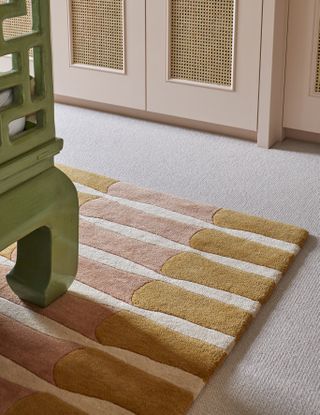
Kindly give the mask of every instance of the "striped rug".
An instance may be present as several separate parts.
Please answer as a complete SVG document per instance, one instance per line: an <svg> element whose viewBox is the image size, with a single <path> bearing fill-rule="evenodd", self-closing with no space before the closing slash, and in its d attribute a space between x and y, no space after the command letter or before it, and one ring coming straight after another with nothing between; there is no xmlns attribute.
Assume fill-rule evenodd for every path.
<svg viewBox="0 0 320 415"><path fill-rule="evenodd" d="M258 311L260 307L268 298L307 238L307 232L297 227L283 224L208 205L195 203L75 169L61 167L75 183L79 193L80 209L80 254L78 275L69 292L45 309L25 304L10 291L4 277L12 266L15 254L15 245L0 253L0 415L66 415L70 414L115 415L185 415L192 403L217 367L224 360Z"/></svg>

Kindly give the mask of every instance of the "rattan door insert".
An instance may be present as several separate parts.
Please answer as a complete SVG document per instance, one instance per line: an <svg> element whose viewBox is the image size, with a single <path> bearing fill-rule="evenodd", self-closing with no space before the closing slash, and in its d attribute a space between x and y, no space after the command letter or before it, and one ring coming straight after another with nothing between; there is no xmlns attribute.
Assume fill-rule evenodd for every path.
<svg viewBox="0 0 320 415"><path fill-rule="evenodd" d="M123 72L124 70L124 55L125 51L124 32L124 0L86 0L71 0L70 5L71 8L70 12L72 24L72 33L71 37L72 51L72 64L103 68Z"/></svg>
<svg viewBox="0 0 320 415"><path fill-rule="evenodd" d="M169 80L181 80L214 85L229 88L233 87L233 67L235 20L235 0L168 0L169 26L169 55L168 76Z"/></svg>
<svg viewBox="0 0 320 415"><path fill-rule="evenodd" d="M317 55L316 62L316 68L315 85L315 91L316 93L320 93L320 16L319 14L318 33L318 41L316 55Z"/></svg>

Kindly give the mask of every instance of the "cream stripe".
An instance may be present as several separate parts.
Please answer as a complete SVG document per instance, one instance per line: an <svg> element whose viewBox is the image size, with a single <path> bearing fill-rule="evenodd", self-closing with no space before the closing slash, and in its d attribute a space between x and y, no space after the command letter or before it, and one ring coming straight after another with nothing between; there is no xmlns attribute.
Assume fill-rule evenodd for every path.
<svg viewBox="0 0 320 415"><path fill-rule="evenodd" d="M12 268L15 264L15 263L7 259L7 258L0 255L0 263L1 265L6 266Z"/></svg>
<svg viewBox="0 0 320 415"><path fill-rule="evenodd" d="M161 324L184 335L192 337L214 345L229 352L235 343L235 338L231 336L212 329L208 329L177 317L165 314L165 313L151 311L139 308L133 305L126 303L111 296L79 282L75 281L72 285L72 291L76 294L103 304L132 312L145 317L159 324Z"/></svg>
<svg viewBox="0 0 320 415"><path fill-rule="evenodd" d="M262 235L246 231L236 230L218 226L180 213L175 212L153 205L145 203L133 201L110 195L95 190L89 187L76 183L77 190L85 193L89 193L110 200L115 201L126 206L134 208L156 216L174 220L180 222L187 224L209 229L214 229L225 233L234 236L259 243L268 246L284 250L297 255L300 250L299 246L295 244L279 240Z"/></svg>
<svg viewBox="0 0 320 415"><path fill-rule="evenodd" d="M105 346L93 341L82 335L54 321L31 310L13 303L0 297L0 313L1 313L15 320L40 332L65 340L75 342L86 347L96 348L113 356L152 375L157 376L170 382L177 386L189 391L196 397L204 385L204 383L201 379L178 368L173 367L151 360L151 359L133 352L110 346Z"/></svg>
<svg viewBox="0 0 320 415"><path fill-rule="evenodd" d="M211 298L215 299L224 303L233 305L245 310L255 315L260 310L260 303L232 293L191 282L172 278L159 274L152 270L119 256L117 256L95 248L80 244L79 250L81 256L85 257L127 272L137 274L155 280L159 280L185 289L192 292Z"/></svg>
<svg viewBox="0 0 320 415"><path fill-rule="evenodd" d="M1 255L0 256L0 265L6 266L10 268L12 268L14 266L14 262L10 260L9 260Z"/></svg>
<svg viewBox="0 0 320 415"><path fill-rule="evenodd" d="M267 267L249 263L231 258L218 255L212 254L197 250L191 247L174 242L158 235L154 234L124 225L119 224L105 220L96 218L88 217L80 215L80 218L85 221L99 226L105 229L115 232L124 236L155 245L180 251L181 252L190 252L195 253L213 261L236 268L243 270L247 272L256 274L278 281L281 277L281 273L278 271Z"/></svg>
<svg viewBox="0 0 320 415"><path fill-rule="evenodd" d="M0 355L1 377L8 381L33 390L51 394L71 405L86 412L90 415L134 415L133 413L110 402L88 397L61 389L43 380L23 367L8 359Z"/></svg>
<svg viewBox="0 0 320 415"><path fill-rule="evenodd" d="M190 336L221 348L229 352L233 348L236 338L212 329L208 329L197 325L186 320L159 312L155 312L139 308L124 302L77 281L74 281L70 289L70 291L81 296L103 304L124 310L127 310L150 319L171 329L179 332L187 336ZM3 257L0 257L0 265L2 262Z"/></svg>

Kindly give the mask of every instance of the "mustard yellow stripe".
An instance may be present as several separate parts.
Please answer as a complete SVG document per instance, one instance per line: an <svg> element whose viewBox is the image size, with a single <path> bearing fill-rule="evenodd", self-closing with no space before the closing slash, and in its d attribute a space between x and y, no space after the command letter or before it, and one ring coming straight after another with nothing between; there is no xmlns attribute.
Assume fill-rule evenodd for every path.
<svg viewBox="0 0 320 415"><path fill-rule="evenodd" d="M205 297L166 283L158 281L154 281L144 285L133 294L132 301L133 305L149 310L161 312L181 318L210 329L214 329L226 334L236 337L240 337L252 318L251 314L236 307Z"/></svg>
<svg viewBox="0 0 320 415"><path fill-rule="evenodd" d="M100 197L91 194L80 192L78 192L79 205L80 207L86 203L93 200L97 199Z"/></svg>
<svg viewBox="0 0 320 415"><path fill-rule="evenodd" d="M234 229L246 231L263 235L268 237L303 246L304 243L308 236L308 232L304 229L291 225L269 220L259 217L249 215L226 209L221 209L213 215L213 223L218 226Z"/></svg>
<svg viewBox="0 0 320 415"><path fill-rule="evenodd" d="M254 274L237 269L218 263L209 260L197 254L191 253L182 253L170 258L165 262L161 269L163 274L173 278L189 281L210 287L230 292L262 303L269 297L275 285L274 281L270 279L261 277Z"/></svg>
<svg viewBox="0 0 320 415"><path fill-rule="evenodd" d="M1 250L0 255L8 259L9 260L13 259L12 258L12 254L16 248L16 243L15 243L11 245L6 248L2 251Z"/></svg>
<svg viewBox="0 0 320 415"><path fill-rule="evenodd" d="M193 235L190 240L190 246L198 250L236 259L247 262L275 269L280 271L285 272L295 256L291 253L255 242L241 238L226 234L226 233L214 230L204 229Z"/></svg>
<svg viewBox="0 0 320 415"><path fill-rule="evenodd" d="M164 380L149 374L107 354L92 348L83 348L74 351L65 356L56 363L54 370L54 378L57 386L72 392L97 398L102 400L111 402L134 413L142 415L162 415L166 414L175 415L181 415L186 413L193 400L192 394Z"/></svg>
<svg viewBox="0 0 320 415"><path fill-rule="evenodd" d="M62 171L74 182L76 182L92 188L99 191L103 192L107 192L108 188L113 184L117 182L116 180L103 176L94 173L90 173L82 170L61 165L56 166Z"/></svg>
<svg viewBox="0 0 320 415"><path fill-rule="evenodd" d="M38 414L53 415L86 415L87 413L70 405L51 395L47 393L35 393L22 399L21 399L5 412L5 415L34 415Z"/></svg>
<svg viewBox="0 0 320 415"><path fill-rule="evenodd" d="M200 377L204 380L208 379L218 365L223 361L227 354L224 350L204 342L184 335L152 321L142 316L126 311L121 311L116 313L99 325L96 330L96 335L99 342L105 345L116 347L134 352L150 358L161 363L176 367Z"/></svg>

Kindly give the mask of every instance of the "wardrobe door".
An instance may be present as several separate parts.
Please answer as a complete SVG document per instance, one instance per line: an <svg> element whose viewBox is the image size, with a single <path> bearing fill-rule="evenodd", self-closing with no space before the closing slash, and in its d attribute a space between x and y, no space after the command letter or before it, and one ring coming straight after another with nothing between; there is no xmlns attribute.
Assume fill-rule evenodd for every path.
<svg viewBox="0 0 320 415"><path fill-rule="evenodd" d="M55 94L80 99L140 109L145 109L145 0L52 0L51 5L53 57L54 61L54 78Z"/></svg>
<svg viewBox="0 0 320 415"><path fill-rule="evenodd" d="M262 9L262 0L146 0L147 16L147 110L227 126L257 131L257 119Z"/></svg>
<svg viewBox="0 0 320 415"><path fill-rule="evenodd" d="M285 99L284 126L291 129L302 130L314 133L320 133L320 0L290 0L287 57L286 82Z"/></svg>

